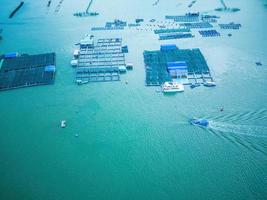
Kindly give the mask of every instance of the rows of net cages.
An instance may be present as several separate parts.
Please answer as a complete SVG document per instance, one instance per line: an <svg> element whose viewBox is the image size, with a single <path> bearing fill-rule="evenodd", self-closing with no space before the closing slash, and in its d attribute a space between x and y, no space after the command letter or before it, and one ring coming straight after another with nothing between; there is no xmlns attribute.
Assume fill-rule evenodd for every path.
<svg viewBox="0 0 267 200"><path fill-rule="evenodd" d="M92 46L85 46L80 48L80 53L77 66L76 73L76 83L96 82L111 81L116 81L120 80L120 70L119 70L121 66L125 66L125 56L122 50L122 38L108 38L106 39L98 39L96 44Z"/></svg>
<svg viewBox="0 0 267 200"><path fill-rule="evenodd" d="M167 69L167 62L173 62L182 61L186 62L188 69L188 75L192 74L197 75L207 74L208 75L203 77L211 77L209 68L203 55L199 49L185 49L172 48L168 49L164 49L153 51L144 51L143 55L144 57L145 68L146 76L146 82L145 80L147 86L158 86L167 81L171 81L172 79Z"/></svg>

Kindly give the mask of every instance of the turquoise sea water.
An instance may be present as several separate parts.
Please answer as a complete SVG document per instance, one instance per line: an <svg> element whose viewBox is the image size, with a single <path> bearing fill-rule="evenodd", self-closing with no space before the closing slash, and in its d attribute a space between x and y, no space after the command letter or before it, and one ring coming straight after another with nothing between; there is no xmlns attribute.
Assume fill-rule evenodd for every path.
<svg viewBox="0 0 267 200"><path fill-rule="evenodd" d="M228 0L224 2L230 7L238 7L242 11L235 13L214 13L213 9L221 6L219 0L200 0L190 9L186 6L192 1L160 0L157 6L152 6L154 0L116 1L95 0L91 9L100 13L98 17L86 18L76 18L71 15L75 12L85 10L88 0L75 1L64 0L58 13L54 12L59 1L52 0L51 9L46 9L47 1L26 0L24 6L13 19L9 20L7 15L20 1L0 0L0 25L4 30L0 48L1 53L13 51L32 54L53 51L57 53L57 72L55 85L27 88L2 92L0 94L0 199L57 199L187 199L239 199L267 199L267 52L267 2L263 0ZM134 70L122 76L122 82L95 83L79 86L74 83L74 71L69 65L75 45L94 26L101 26L107 21L116 18L132 21L136 18L163 20L166 14L183 14L189 11L204 11L221 16L220 22L239 22L243 27L238 31L221 31L222 36L218 38L202 38L198 35L192 39L175 40L168 42L160 42L150 30L136 31L130 30L110 32L94 32L96 37L122 37L124 42L129 46L129 53L126 57L127 61L134 63ZM142 51L158 49L161 43L175 43L181 48L200 48L206 58L217 84L217 88L206 88L202 87L191 90L188 86L183 94L165 96L156 92L157 87L144 87L145 74ZM208 130L188 125L188 119L193 116L208 118L212 124ZM67 128L61 130L59 122L63 119L67 120ZM255 66L256 61L261 61L264 66ZM230 38L226 36L230 32L234 35ZM224 106L224 112L218 111ZM75 134L80 134L76 139Z"/></svg>

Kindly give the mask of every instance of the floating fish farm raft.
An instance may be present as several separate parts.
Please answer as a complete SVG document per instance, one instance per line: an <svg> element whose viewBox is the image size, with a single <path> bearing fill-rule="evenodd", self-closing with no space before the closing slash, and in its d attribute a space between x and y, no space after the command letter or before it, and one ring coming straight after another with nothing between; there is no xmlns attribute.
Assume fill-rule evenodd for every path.
<svg viewBox="0 0 267 200"><path fill-rule="evenodd" d="M56 62L56 57L55 53L51 53L35 55L21 55L21 56L16 53L10 53L2 56L0 72L0 90L6 90L18 88L34 86L52 84L54 83L56 68L55 66Z"/></svg>
<svg viewBox="0 0 267 200"><path fill-rule="evenodd" d="M121 68L125 68L125 57L124 52L128 52L122 46L122 38L109 38L107 39L98 39L96 44L86 45L80 45L80 54L78 60L78 64L76 70L76 83L81 84L91 82L93 82L120 81L120 76Z"/></svg>
<svg viewBox="0 0 267 200"><path fill-rule="evenodd" d="M169 33L167 34L160 34L159 36L159 40L164 40L177 39L190 38L195 37L190 33Z"/></svg>
<svg viewBox="0 0 267 200"><path fill-rule="evenodd" d="M180 26L185 27L189 29L197 29L208 28L212 28L213 26L213 25L207 22L199 22L197 23L180 23Z"/></svg>
<svg viewBox="0 0 267 200"><path fill-rule="evenodd" d="M119 20L114 20L114 22L106 22L106 25L103 27L93 27L92 26L91 31L96 31L111 30L125 30L123 29L127 26L127 22Z"/></svg>
<svg viewBox="0 0 267 200"><path fill-rule="evenodd" d="M155 34L170 33L174 33L179 32L177 33L184 32L190 32L190 29L186 28L179 28L175 29L155 29L154 32Z"/></svg>
<svg viewBox="0 0 267 200"><path fill-rule="evenodd" d="M208 81L213 81L209 68L204 57L199 49L180 49L175 46L177 45L162 45L160 50L152 51L144 51L143 55L144 57L146 76L146 86L158 86L167 81L171 81L174 77L168 72L167 67L168 63L182 62L186 63L188 72L182 76L187 79L186 84L201 83Z"/></svg>
<svg viewBox="0 0 267 200"><path fill-rule="evenodd" d="M225 24L219 24L220 28L223 29L237 29L241 28L241 24L236 24L232 22L231 23Z"/></svg>
<svg viewBox="0 0 267 200"><path fill-rule="evenodd" d="M219 18L221 18L215 15L202 15L201 18L202 21L205 22L213 23L217 23L217 19Z"/></svg>
<svg viewBox="0 0 267 200"><path fill-rule="evenodd" d="M184 15L179 16L181 15L169 15L165 16L165 19L169 19L173 20L177 22L198 22L199 20L199 13L188 13Z"/></svg>
<svg viewBox="0 0 267 200"><path fill-rule="evenodd" d="M215 30L202 30L198 32L200 33L202 37L216 37L220 36L220 33Z"/></svg>
<svg viewBox="0 0 267 200"><path fill-rule="evenodd" d="M91 6L93 2L93 0L90 0L89 4L85 12L79 12L72 14L77 17L81 17L96 16L100 14L96 12L89 12Z"/></svg>

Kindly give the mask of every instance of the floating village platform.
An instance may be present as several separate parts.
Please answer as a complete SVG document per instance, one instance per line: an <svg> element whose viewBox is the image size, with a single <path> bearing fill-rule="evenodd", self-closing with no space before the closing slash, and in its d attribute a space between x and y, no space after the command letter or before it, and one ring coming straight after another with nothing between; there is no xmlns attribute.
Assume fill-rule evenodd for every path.
<svg viewBox="0 0 267 200"><path fill-rule="evenodd" d="M34 55L19 55L16 53L11 53L2 55L0 65L0 90L6 90L33 86L53 84L54 82L56 69L55 64L56 66L56 57L55 53L51 53Z"/></svg>
<svg viewBox="0 0 267 200"><path fill-rule="evenodd" d="M160 50L152 51L144 51L143 55L144 57L146 77L146 86L159 86L165 82L171 81L174 79L182 78L185 80L184 84L204 83L208 81L213 81L209 68L203 55L199 49L180 49L175 46L177 45L162 45ZM186 73L183 67L182 72L179 76L174 76L168 70L168 66L171 63L181 63L185 63L186 67ZM180 70L175 73L180 74Z"/></svg>
<svg viewBox="0 0 267 200"><path fill-rule="evenodd" d="M80 51L78 59L78 63L76 69L76 82L81 84L89 82L97 82L116 81L120 81L120 74L122 71L126 71L125 65L125 54L128 50L126 52L122 45L122 38L108 38L106 39L98 39L96 43L92 42L88 42L84 45L80 44Z"/></svg>

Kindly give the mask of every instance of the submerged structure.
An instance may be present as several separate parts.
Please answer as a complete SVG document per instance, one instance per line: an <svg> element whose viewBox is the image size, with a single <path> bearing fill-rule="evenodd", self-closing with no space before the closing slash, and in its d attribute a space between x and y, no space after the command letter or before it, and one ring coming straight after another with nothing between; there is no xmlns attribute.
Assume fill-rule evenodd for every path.
<svg viewBox="0 0 267 200"><path fill-rule="evenodd" d="M209 68L204 57L199 49L180 49L175 45L171 44L169 45L161 45L160 50L150 51L144 51L143 55L144 57L146 76L146 86L160 86L165 82L169 82L175 79L176 80L178 79L183 80L183 84L188 84L203 83L213 81Z"/></svg>
<svg viewBox="0 0 267 200"><path fill-rule="evenodd" d="M120 73L126 72L125 53L129 51L127 46L122 46L122 38L114 38L98 39L95 43L92 36L87 36L81 41L80 46L79 53L75 53L74 57L76 57L72 62L76 67L76 81L78 84L82 84L90 82L120 81Z"/></svg>
<svg viewBox="0 0 267 200"><path fill-rule="evenodd" d="M20 55L15 52L14 53L10 53L3 55L0 65L0 90L6 90L25 87L41 85L53 84L54 82L56 70L56 57L55 53L51 53L34 55Z"/></svg>

